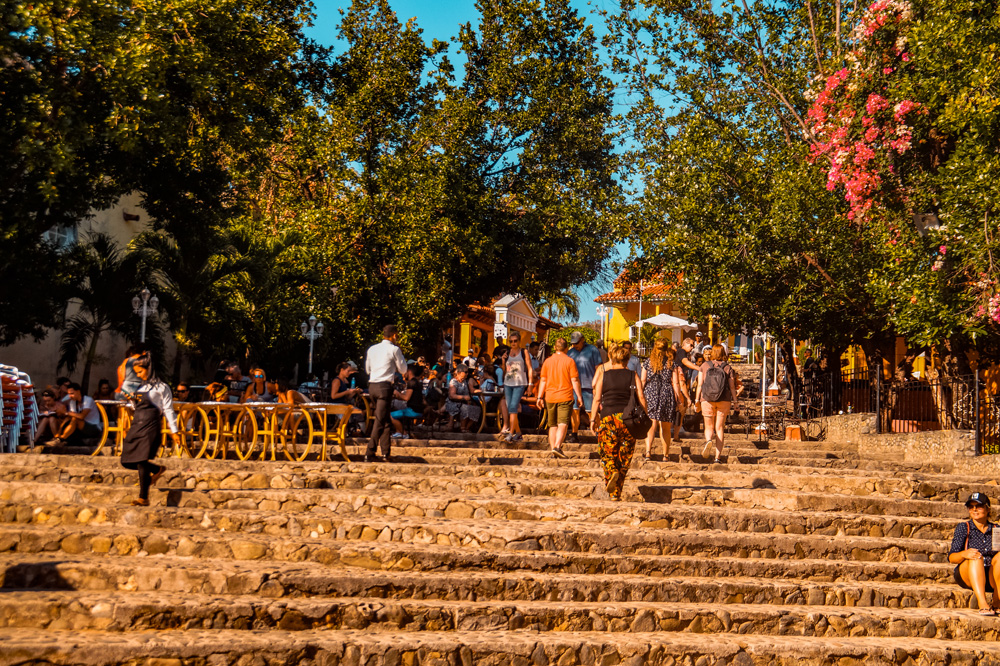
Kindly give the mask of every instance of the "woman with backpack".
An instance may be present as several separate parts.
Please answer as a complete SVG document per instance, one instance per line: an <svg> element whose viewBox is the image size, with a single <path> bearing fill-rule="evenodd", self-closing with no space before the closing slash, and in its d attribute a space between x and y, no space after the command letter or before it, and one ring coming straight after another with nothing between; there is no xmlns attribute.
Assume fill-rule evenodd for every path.
<svg viewBox="0 0 1000 666"><path fill-rule="evenodd" d="M723 345L717 344L706 350L706 361L699 366L699 377L695 404L700 405L704 421L706 443L701 456L706 456L713 443L716 448L714 463L720 463L724 445L724 432L726 419L731 410L737 403L737 392L733 370L726 361L728 355Z"/></svg>

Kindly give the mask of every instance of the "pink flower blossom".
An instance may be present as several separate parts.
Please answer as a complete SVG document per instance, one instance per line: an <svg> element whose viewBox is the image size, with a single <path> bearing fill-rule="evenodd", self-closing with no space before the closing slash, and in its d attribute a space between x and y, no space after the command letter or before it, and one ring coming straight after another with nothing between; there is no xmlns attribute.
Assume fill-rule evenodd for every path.
<svg viewBox="0 0 1000 666"><path fill-rule="evenodd" d="M942 244L939 248L939 253L944 256L947 252L947 246L943 245Z"/></svg>
<svg viewBox="0 0 1000 666"><path fill-rule="evenodd" d="M894 70L892 67L885 67L883 70L883 75L887 75L891 74Z"/></svg>
<svg viewBox="0 0 1000 666"><path fill-rule="evenodd" d="M866 103L866 110L869 115L873 115L878 112L889 107L889 103L882 96L875 94L870 94Z"/></svg>
<svg viewBox="0 0 1000 666"><path fill-rule="evenodd" d="M878 138L879 130L874 127L870 127L865 133L864 137L867 142L872 143Z"/></svg>
<svg viewBox="0 0 1000 666"><path fill-rule="evenodd" d="M908 53L909 52L903 52L900 57L904 62L908 62L910 61L910 57Z"/></svg>
<svg viewBox="0 0 1000 666"><path fill-rule="evenodd" d="M855 156L854 160L855 164L862 165L866 163L875 157L875 153L871 148L864 144L857 144L855 148Z"/></svg>

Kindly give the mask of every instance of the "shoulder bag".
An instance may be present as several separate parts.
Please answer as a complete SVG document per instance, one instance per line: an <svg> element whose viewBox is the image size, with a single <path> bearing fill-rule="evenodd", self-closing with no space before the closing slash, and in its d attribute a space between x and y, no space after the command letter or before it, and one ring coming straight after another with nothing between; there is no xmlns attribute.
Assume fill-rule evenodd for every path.
<svg viewBox="0 0 1000 666"><path fill-rule="evenodd" d="M633 371L629 400L622 414L622 421L631 435L637 439L646 438L652 425L652 421L649 417L645 409L640 402L636 385L636 373Z"/></svg>

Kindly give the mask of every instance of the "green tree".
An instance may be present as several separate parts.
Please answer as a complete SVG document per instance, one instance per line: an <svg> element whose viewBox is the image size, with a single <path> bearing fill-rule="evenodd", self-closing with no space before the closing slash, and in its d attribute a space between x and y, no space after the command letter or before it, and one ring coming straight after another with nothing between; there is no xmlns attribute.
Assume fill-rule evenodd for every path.
<svg viewBox="0 0 1000 666"><path fill-rule="evenodd" d="M46 229L70 227L128 192L142 191L147 212L179 232L196 233L205 225L224 225L240 198L234 188L234 175L246 170L274 138L282 117L301 103L315 77L314 56L323 56L305 40L301 30L309 19L307 4L296 0L226 0L209 4L187 0L168 3L45 1L28 3L4 3L0 10L0 119L0 238L4 238L0 262L0 343L8 343L27 333L38 336L57 319L66 282L54 250L39 241ZM35 289L5 288L22 285L26 279Z"/></svg>
<svg viewBox="0 0 1000 666"><path fill-rule="evenodd" d="M580 316L580 299L577 293L569 289L565 289L554 292L542 294L536 304L536 310L550 319L561 319L578 320Z"/></svg>

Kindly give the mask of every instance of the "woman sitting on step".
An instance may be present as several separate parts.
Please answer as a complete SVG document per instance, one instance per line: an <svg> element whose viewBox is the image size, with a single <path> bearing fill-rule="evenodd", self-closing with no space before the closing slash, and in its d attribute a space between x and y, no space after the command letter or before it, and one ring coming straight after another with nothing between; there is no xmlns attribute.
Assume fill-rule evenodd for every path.
<svg viewBox="0 0 1000 666"><path fill-rule="evenodd" d="M948 561L956 565L954 572L955 581L962 587L974 591L980 610L980 615L995 616L1000 605L1000 586L997 581L997 573L991 565L995 553L993 535L994 524L989 520L990 500L984 493L976 492L971 494L966 503L971 519L956 526ZM992 593L992 601L987 601L986 592Z"/></svg>

